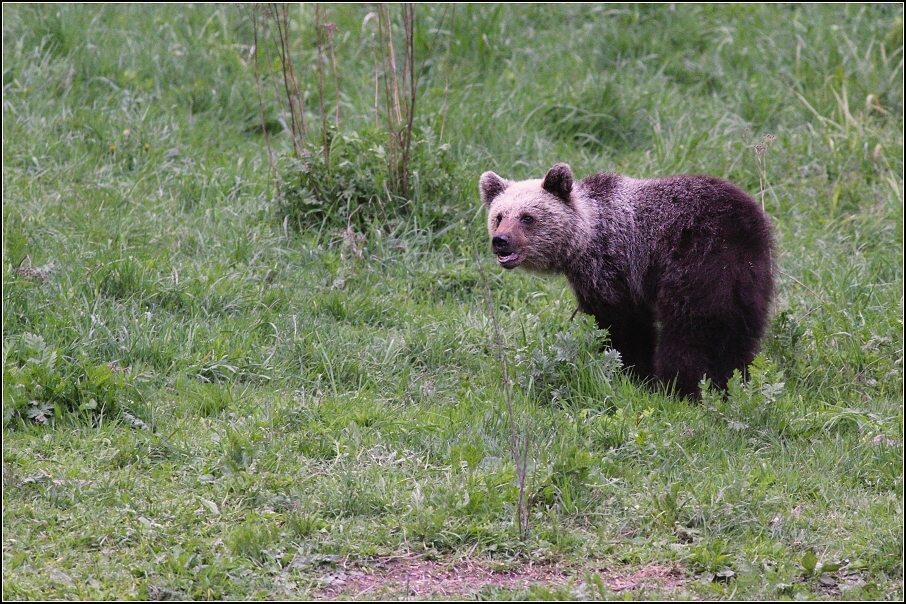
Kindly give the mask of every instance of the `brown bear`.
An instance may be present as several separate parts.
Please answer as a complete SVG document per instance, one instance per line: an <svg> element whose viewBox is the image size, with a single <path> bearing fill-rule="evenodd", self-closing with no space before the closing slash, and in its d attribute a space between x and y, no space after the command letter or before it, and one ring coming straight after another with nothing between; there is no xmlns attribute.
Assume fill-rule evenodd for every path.
<svg viewBox="0 0 906 604"><path fill-rule="evenodd" d="M651 179L637 179L610 173L595 174L575 183L570 166L558 162L543 179L513 182L487 171L480 178L480 195L488 210L488 226L493 251L499 265L509 270L521 266L537 273L564 273L576 296L579 310L594 316L598 325L609 332L610 342L632 373L643 380L655 380L685 397L700 398L700 380L705 376L723 390L735 369L745 375L765 331L774 290L771 225L762 208L737 186L717 178L698 175Z"/></svg>

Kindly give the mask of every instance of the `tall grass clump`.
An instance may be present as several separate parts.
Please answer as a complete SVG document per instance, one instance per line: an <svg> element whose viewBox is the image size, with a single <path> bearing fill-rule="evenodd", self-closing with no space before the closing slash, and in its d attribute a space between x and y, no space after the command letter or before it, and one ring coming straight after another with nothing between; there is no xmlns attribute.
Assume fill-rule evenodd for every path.
<svg viewBox="0 0 906 604"><path fill-rule="evenodd" d="M321 4L292 15L288 5L255 5L256 70L259 92L270 83L279 91L293 152L273 160L282 213L296 226L330 225L334 227L386 223L414 213L422 227L443 227L452 215L449 204L438 204L435 200L457 194L461 177L456 160L430 126L430 120L419 117L421 81L439 40L436 31L427 48L416 53L421 34L415 4L402 4L398 11L390 5L379 5L362 20L362 40L355 41L351 32L339 32L337 23L324 21L328 11ZM341 122L342 85L373 88L373 118L366 112L348 112L346 122ZM359 62L337 63L336 45L357 43L363 49L369 46L373 67ZM271 70L261 69L262 57ZM267 120L262 116L262 126L267 133ZM366 84L365 73L369 73L372 84ZM321 125L313 131L313 122Z"/></svg>

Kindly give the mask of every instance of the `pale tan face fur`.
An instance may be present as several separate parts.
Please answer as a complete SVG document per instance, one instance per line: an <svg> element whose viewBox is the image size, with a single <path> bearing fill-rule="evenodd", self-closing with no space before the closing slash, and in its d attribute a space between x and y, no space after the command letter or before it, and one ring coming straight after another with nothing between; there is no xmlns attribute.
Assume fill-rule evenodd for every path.
<svg viewBox="0 0 906 604"><path fill-rule="evenodd" d="M520 266L533 271L544 272L559 271L562 267L561 262L578 240L584 240L581 227L576 224L576 210L568 203L543 189L543 179L538 179L515 182L503 180L491 171L482 175L480 186L483 200L488 208L488 231L492 241L492 249L497 256L500 266L510 269Z"/></svg>

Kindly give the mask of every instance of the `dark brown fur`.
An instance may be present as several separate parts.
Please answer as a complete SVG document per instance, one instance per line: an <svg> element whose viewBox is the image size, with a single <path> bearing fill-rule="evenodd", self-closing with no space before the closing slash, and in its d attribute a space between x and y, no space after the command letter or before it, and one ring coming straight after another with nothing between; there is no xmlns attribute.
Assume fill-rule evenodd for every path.
<svg viewBox="0 0 906 604"><path fill-rule="evenodd" d="M480 190L489 212L489 231L494 252L505 269L520 266L539 272L565 274L576 296L580 310L594 316L599 326L608 330L611 343L634 374L644 380L652 379L674 388L682 396L699 398L699 382L706 374L717 387L725 388L734 370L744 373L756 354L767 324L773 292L772 240L769 220L756 201L730 182L707 176L682 176L642 181L604 172L575 183L568 165L556 164L542 181L509 182L490 172L482 174Z"/></svg>

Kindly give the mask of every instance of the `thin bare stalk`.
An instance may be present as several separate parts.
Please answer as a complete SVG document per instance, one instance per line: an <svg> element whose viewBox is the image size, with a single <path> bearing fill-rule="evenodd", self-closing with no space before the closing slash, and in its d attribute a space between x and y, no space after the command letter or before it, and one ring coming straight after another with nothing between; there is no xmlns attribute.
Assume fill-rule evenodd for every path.
<svg viewBox="0 0 906 604"><path fill-rule="evenodd" d="M271 13L276 29L275 40L280 56L281 68L285 94L290 111L291 127L294 149L297 157L303 157L309 155L306 145L307 129L298 81L295 75L291 55L291 49L288 5L271 4Z"/></svg>
<svg viewBox="0 0 906 604"><path fill-rule="evenodd" d="M415 7L413 3L405 3L403 10L403 17L405 33L404 84L408 76L408 98L403 99L405 103L406 119L405 129L402 135L402 161L401 170L402 190L404 194L408 194L408 168L416 101L416 87L414 49Z"/></svg>
<svg viewBox="0 0 906 604"><path fill-rule="evenodd" d="M289 8L289 4L284 4L283 17L283 24L284 38L287 44L283 47L283 52L288 62L293 92L293 96L290 102L297 116L300 127L298 134L304 154L308 155L308 142L307 140L308 132L299 81L295 75L291 52L290 25Z"/></svg>
<svg viewBox="0 0 906 604"><path fill-rule="evenodd" d="M288 36L288 26L284 32L284 23L288 23L288 13L286 5L281 6L273 3L272 8L276 27L277 43L277 47L280 53L280 61L282 72L282 80L284 84L285 92L289 106L294 146L298 145L295 134L301 129L304 130L304 126L300 124L297 125L297 120L292 85L292 66L288 48L289 43Z"/></svg>
<svg viewBox="0 0 906 604"><path fill-rule="evenodd" d="M400 193L400 180L399 176L400 156L399 151L400 147L399 130L402 119L400 111L398 82L396 67L395 51L393 47L392 26L386 5L379 5L377 13L378 17L379 49L381 53L381 62L383 69L383 74L388 140L387 158L388 172L395 192Z"/></svg>
<svg viewBox="0 0 906 604"><path fill-rule="evenodd" d="M317 68L319 83L319 100L320 106L323 155L329 174L329 140L327 126L327 116L325 108L324 89L324 76L323 43L321 25L321 7L320 3L315 3L315 21L316 41L318 56Z"/></svg>
<svg viewBox="0 0 906 604"><path fill-rule="evenodd" d="M763 139L763 143L754 146L756 157L756 164L759 177L761 202L763 210L765 209L765 195L767 187L767 152L771 143L776 137L771 134L767 134Z"/></svg>
<svg viewBox="0 0 906 604"><path fill-rule="evenodd" d="M402 65L399 64L394 41L392 18L386 5L379 5L376 12L378 19L378 37L377 44L381 57L383 72L388 140L388 169L397 194L408 195L408 168L411 146L417 95L416 67L414 54L416 21L414 4L409 3L402 6L402 20L404 31L403 44ZM376 81L376 102L378 97Z"/></svg>
<svg viewBox="0 0 906 604"><path fill-rule="evenodd" d="M445 84L443 96L443 104L441 112L441 123L438 143L442 144L446 118L448 109L449 78L451 61L452 59L452 45L448 39L447 50L447 55L445 65ZM452 19L455 24L455 5L453 5ZM443 23L446 16L446 10L441 20L441 26Z"/></svg>
<svg viewBox="0 0 906 604"><path fill-rule="evenodd" d="M382 20L386 34L386 47L388 51L389 69L391 84L389 87L392 97L392 104L395 120L395 124L399 125L403 121L399 96L399 92L400 88L398 80L398 75L392 29L390 16L387 12L386 5L381 5L379 15L383 16Z"/></svg>
<svg viewBox="0 0 906 604"><path fill-rule="evenodd" d="M284 85L284 90L282 93L277 82L278 78L270 78L275 98L279 98L283 95L285 95L285 82ZM273 65L273 61L270 48L270 44L265 43L262 48L264 49L265 57L265 65ZM275 34L271 33L271 37L275 44L277 43ZM266 19L263 19L262 24L268 23ZM267 17L267 11L264 16ZM268 28L269 32L270 28Z"/></svg>
<svg viewBox="0 0 906 604"><path fill-rule="evenodd" d="M377 52L375 36L372 33L372 47L374 66L374 80L375 84L374 95L374 105L375 127L379 127L379 70L377 58Z"/></svg>
<svg viewBox="0 0 906 604"><path fill-rule="evenodd" d="M525 481L527 473L527 465L530 442L530 436L526 431L521 447L516 429L515 416L512 399L511 382L508 373L502 337L500 327L493 302L490 286L483 269L476 246L475 255L480 277L485 289L487 306L494 328L496 346L504 384L504 391L507 409L513 459L516 467L519 492L517 503L517 514L516 523L524 539L528 535L529 527L528 501L525 490Z"/></svg>
<svg viewBox="0 0 906 604"><path fill-rule="evenodd" d="M258 47L259 49L258 31L259 33L258 9L258 5L253 5L251 12L253 24L253 35L254 45L250 53L254 59L254 73L259 103L259 118L268 153L269 160L273 174L275 186L275 192L277 199L281 198L280 182L278 174L276 162L268 131L264 114L264 103L261 82Z"/></svg>
<svg viewBox="0 0 906 604"><path fill-rule="evenodd" d="M328 33L328 38L332 70L334 78L335 96L335 127L339 133L341 124L341 120L339 75L336 58L334 44L334 35L336 31L336 24L327 22L324 26Z"/></svg>
<svg viewBox="0 0 906 604"><path fill-rule="evenodd" d="M824 306L829 307L830 305L823 297L814 290L809 287L802 282L783 270L778 268L777 271L784 276L788 278L801 286L807 290L820 301L821 301Z"/></svg>
<svg viewBox="0 0 906 604"><path fill-rule="evenodd" d="M765 135L761 144L757 144L754 148L756 156L756 165L759 177L759 181L760 197L763 211L765 208L765 197L767 186L767 152L771 143L776 137L771 134ZM777 309L777 300L775 295L773 302L775 313ZM779 268L776 269L782 273Z"/></svg>
<svg viewBox="0 0 906 604"><path fill-rule="evenodd" d="M289 4L269 4L255 5L262 10L256 18L256 57L264 48L265 65L274 65L271 53L271 45L276 49L276 58L279 63L278 74L270 69L271 80L274 87L275 98L283 97L289 112L289 123L287 127L292 140L294 156L299 160L311 157L305 113L299 81L295 74L292 56L292 37L291 39ZM310 183L316 196L320 198L321 192L317 182ZM263 92L259 87L259 102L263 106ZM279 176L275 167L275 180L279 191ZM256 69L260 69L257 62Z"/></svg>

